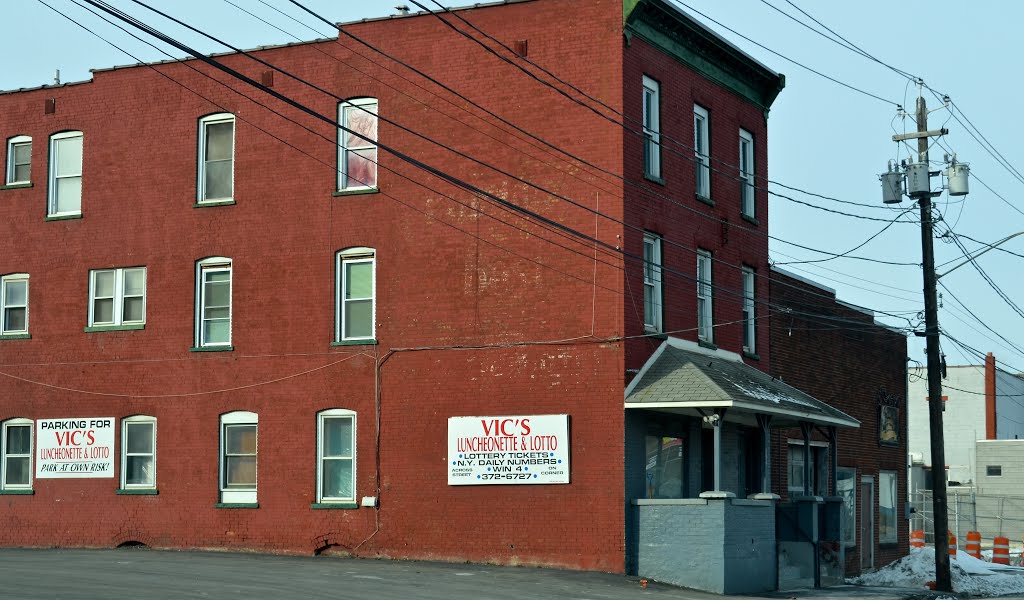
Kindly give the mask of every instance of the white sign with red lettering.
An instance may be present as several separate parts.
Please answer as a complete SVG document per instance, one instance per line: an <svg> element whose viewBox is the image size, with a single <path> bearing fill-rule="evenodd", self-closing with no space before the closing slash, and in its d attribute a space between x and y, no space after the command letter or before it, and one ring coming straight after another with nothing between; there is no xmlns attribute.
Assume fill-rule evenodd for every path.
<svg viewBox="0 0 1024 600"><path fill-rule="evenodd" d="M37 421L35 478L110 478L114 477L115 441L115 418L73 418L69 419L46 419Z"/></svg>
<svg viewBox="0 0 1024 600"><path fill-rule="evenodd" d="M555 415L452 417L448 419L448 485L535 484L569 484L569 454L568 415Z"/></svg>

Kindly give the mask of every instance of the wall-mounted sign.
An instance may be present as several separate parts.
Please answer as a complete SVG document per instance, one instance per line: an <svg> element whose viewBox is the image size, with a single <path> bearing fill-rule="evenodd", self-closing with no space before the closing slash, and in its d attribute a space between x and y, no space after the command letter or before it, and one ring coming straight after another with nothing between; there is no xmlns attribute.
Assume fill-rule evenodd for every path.
<svg viewBox="0 0 1024 600"><path fill-rule="evenodd" d="M880 445L895 446L900 446L900 425L899 421L900 409L902 402L900 398L887 392L884 387L879 389L877 396L879 409L878 424L878 439Z"/></svg>
<svg viewBox="0 0 1024 600"><path fill-rule="evenodd" d="M70 419L46 419L37 421L35 478L113 478L115 450L114 445L116 420L112 418L74 418Z"/></svg>
<svg viewBox="0 0 1024 600"><path fill-rule="evenodd" d="M448 419L448 485L527 484L569 484L569 454L568 415L555 415L452 417Z"/></svg>

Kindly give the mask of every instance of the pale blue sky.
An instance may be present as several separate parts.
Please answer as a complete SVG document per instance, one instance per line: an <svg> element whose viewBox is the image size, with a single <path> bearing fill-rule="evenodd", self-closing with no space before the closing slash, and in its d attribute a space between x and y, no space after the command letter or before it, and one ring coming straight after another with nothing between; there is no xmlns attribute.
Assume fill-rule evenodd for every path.
<svg viewBox="0 0 1024 600"><path fill-rule="evenodd" d="M898 5L877 0L853 2L792 2L883 62L924 78L927 84L948 95L1012 166L1024 169L1024 149L1017 145L1020 126L1004 119L1020 90L1019 78L1008 68L1024 14L1024 4L984 0L970 5L909 0ZM774 181L824 195L882 207L877 176L897 153L892 129L914 128L913 120L894 120L896 108L821 78L696 15L711 28L788 78L769 118L769 177ZM912 109L917 90L903 76L820 37L771 9L772 5L806 21L786 0L683 0L691 7L785 56L839 80ZM65 82L89 79L89 69L135 62L33 0L11 0L5 11L10 18L0 41L0 90L32 87L51 82L56 67ZM1024 229L1024 183L1010 175L943 109L930 116L932 129L944 125L951 130L943 142L971 165L973 173L1006 199L1005 203L972 178L970 195L962 203L939 197L936 202L955 232L991 242ZM841 300L871 308L913 315L922 309L920 269L844 259L783 267L837 290ZM816 210L773 196L770 202L772 236L837 253L847 251L880 230L885 223L857 220ZM289 42L290 38L243 13L224 0L152 0L160 8L240 47ZM953 293L990 326L1016 344L1024 342L1024 319L1004 303L969 264L943 280ZM993 352L1010 370L1024 370L1024 359L945 297L939 321L946 332L978 349ZM899 262L920 262L920 231L916 225L898 223L853 254ZM387 15L400 0L306 0L307 5L335 22ZM1024 259L993 250L978 261L1009 297L1024 304L1024 280L1017 275ZM143 59L160 61L164 56L102 22L68 0L45 0ZM333 35L324 25L301 13L286 0L265 0L311 25L319 35L281 17L257 0L231 0L302 38ZM883 218L896 216L891 210L845 205L777 188L772 189L793 197L846 212ZM777 263L823 257L773 240L770 253ZM941 263L961 255L955 245L936 240L937 261ZM175 29L174 35L205 51L225 50ZM113 4L157 25L158 21L127 0L113 0ZM942 342L950 364L965 364L967 360L950 340ZM923 362L923 342L910 337L911 357ZM1024 254L1023 236L1003 246ZM935 145L930 159L941 160L944 151ZM906 325L889 317L878 317L887 324ZM939 108L939 102L928 94L929 108Z"/></svg>

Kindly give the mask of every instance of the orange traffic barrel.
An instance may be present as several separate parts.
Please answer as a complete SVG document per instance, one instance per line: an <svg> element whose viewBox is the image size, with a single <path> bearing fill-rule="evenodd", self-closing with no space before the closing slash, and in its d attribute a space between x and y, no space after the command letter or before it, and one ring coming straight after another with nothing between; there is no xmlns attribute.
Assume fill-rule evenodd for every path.
<svg viewBox="0 0 1024 600"><path fill-rule="evenodd" d="M967 535L966 551L969 556L980 559L981 557L981 539L980 532L970 531Z"/></svg>
<svg viewBox="0 0 1024 600"><path fill-rule="evenodd" d="M915 530L911 532L910 543L911 547L918 548L923 548L925 545L925 534L924 530Z"/></svg>
<svg viewBox="0 0 1024 600"><path fill-rule="evenodd" d="M953 535L949 535L949 545L948 543L949 551L949 555L952 557L956 557L957 551L957 538Z"/></svg>
<svg viewBox="0 0 1024 600"><path fill-rule="evenodd" d="M993 541L993 551L992 562L998 564L1009 565L1009 538L1002 536L996 536Z"/></svg>

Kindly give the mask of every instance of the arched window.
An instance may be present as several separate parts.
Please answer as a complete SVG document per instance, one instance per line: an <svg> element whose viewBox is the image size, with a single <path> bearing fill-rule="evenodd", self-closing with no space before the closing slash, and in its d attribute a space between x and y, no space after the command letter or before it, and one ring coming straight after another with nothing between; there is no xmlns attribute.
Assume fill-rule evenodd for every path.
<svg viewBox="0 0 1024 600"><path fill-rule="evenodd" d="M9 185L30 184L30 174L32 141L30 136L19 135L9 138L7 142L7 165L5 183Z"/></svg>
<svg viewBox="0 0 1024 600"><path fill-rule="evenodd" d="M338 170L338 191L377 188L377 169L378 103L375 98L356 98L339 103L338 119L343 128L339 129Z"/></svg>
<svg viewBox="0 0 1024 600"><path fill-rule="evenodd" d="M49 200L48 216L53 217L81 215L82 188L83 134L79 131L70 131L51 135L50 140Z"/></svg>
<svg viewBox="0 0 1024 600"><path fill-rule="evenodd" d="M202 117L199 121L198 185L197 200L198 204L229 202L233 201L233 170L235 117L227 112Z"/></svg>
<svg viewBox="0 0 1024 600"><path fill-rule="evenodd" d="M233 411L220 416L220 495L222 503L257 503L257 437L258 417L256 413L245 411Z"/></svg>
<svg viewBox="0 0 1024 600"><path fill-rule="evenodd" d="M232 260L224 257L210 257L197 262L196 277L195 348L200 349L231 349L232 283Z"/></svg>
<svg viewBox="0 0 1024 600"><path fill-rule="evenodd" d="M354 503L356 499L355 485L356 427L356 412L344 409L329 409L318 412L317 421L317 503Z"/></svg>
<svg viewBox="0 0 1024 600"><path fill-rule="evenodd" d="M336 329L336 342L345 342L371 340L375 339L375 252L373 248L361 247L354 247L337 252Z"/></svg>

